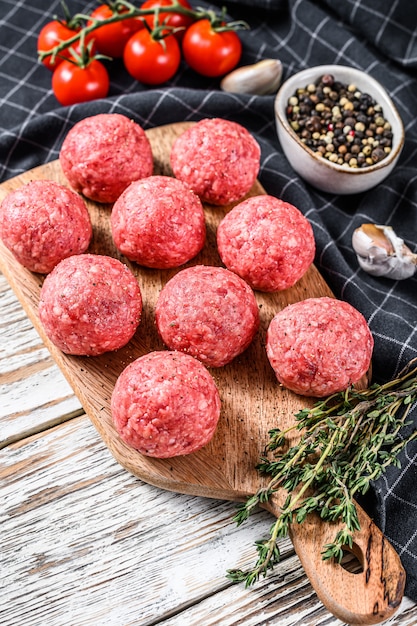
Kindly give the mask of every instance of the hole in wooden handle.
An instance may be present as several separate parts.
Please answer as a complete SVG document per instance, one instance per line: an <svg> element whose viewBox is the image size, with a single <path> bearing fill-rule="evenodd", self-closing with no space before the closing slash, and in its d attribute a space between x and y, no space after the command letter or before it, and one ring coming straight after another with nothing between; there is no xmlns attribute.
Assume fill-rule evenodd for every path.
<svg viewBox="0 0 417 626"><path fill-rule="evenodd" d="M348 546L343 546L343 556L340 562L341 567L347 571L353 574L361 574L364 570L364 560L362 551L359 546L355 543L353 543L352 547Z"/></svg>

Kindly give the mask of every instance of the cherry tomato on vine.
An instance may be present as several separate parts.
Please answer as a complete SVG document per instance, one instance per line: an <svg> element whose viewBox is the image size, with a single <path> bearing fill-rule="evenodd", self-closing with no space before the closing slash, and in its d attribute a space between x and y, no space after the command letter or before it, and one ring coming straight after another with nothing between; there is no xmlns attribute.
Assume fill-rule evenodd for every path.
<svg viewBox="0 0 417 626"><path fill-rule="evenodd" d="M52 76L52 88L55 96L61 105L66 106L78 103L106 97L108 94L110 84L108 72L103 63L96 59L92 59L85 67L81 67L66 59L57 67Z"/></svg>
<svg viewBox="0 0 417 626"><path fill-rule="evenodd" d="M125 45L131 36L136 32L144 27L142 19L129 18L111 24L105 25L96 29L91 33L94 40L98 51L104 55L115 58L122 58ZM103 4L96 8L89 16L100 21L113 17L114 13L109 5ZM91 25L91 20L87 25Z"/></svg>
<svg viewBox="0 0 417 626"><path fill-rule="evenodd" d="M41 30L38 36L37 47L38 53L50 50L56 46L62 41L65 41L71 38L79 32L80 28L71 28L64 22L58 20L54 20L47 23ZM55 58L54 62L52 62L52 55L48 56L43 59L42 62L45 66L52 71L56 69L60 63L64 60L62 57L70 58L71 54L69 50L65 49L60 54L61 56Z"/></svg>
<svg viewBox="0 0 417 626"><path fill-rule="evenodd" d="M168 13L160 11L158 21L159 25L165 24L175 28L180 28L183 30L178 30L174 35L178 40L182 40L186 29L192 24L194 20L191 16L187 16L180 13ZM147 0L141 5L140 9L147 9L159 7L170 6L173 4L173 0ZM150 14L143 17L142 19L147 23L151 30L155 27L155 14ZM181 5L186 8L191 10L192 8L188 0L178 0Z"/></svg>
<svg viewBox="0 0 417 626"><path fill-rule="evenodd" d="M154 36L145 28L133 35L126 44L123 57L124 65L131 76L137 80L146 84L153 85L158 85L165 82L174 76L179 67L181 59L181 54L180 47L176 38L172 35L165 36L162 40Z"/></svg>
<svg viewBox="0 0 417 626"><path fill-rule="evenodd" d="M185 60L190 67L200 74L210 77L215 77L223 75L235 68L241 58L242 46L240 39L236 32L232 30L218 30L212 26L208 19L202 19L193 23L186 31L182 43L182 47Z"/></svg>

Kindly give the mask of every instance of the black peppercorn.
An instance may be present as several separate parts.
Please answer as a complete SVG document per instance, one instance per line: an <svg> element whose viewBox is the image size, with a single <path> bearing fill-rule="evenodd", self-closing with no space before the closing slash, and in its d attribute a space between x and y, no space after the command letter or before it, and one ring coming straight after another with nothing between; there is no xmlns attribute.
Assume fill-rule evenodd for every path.
<svg viewBox="0 0 417 626"><path fill-rule="evenodd" d="M383 148L379 147L378 147L371 151L371 157L374 163L376 163L382 160L386 155L386 154Z"/></svg>

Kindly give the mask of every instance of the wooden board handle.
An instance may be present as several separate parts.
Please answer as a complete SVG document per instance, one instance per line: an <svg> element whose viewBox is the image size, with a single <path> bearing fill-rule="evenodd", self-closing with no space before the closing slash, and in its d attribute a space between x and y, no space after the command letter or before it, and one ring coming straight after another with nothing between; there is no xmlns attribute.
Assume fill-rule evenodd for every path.
<svg viewBox="0 0 417 626"><path fill-rule="evenodd" d="M361 566L361 571L354 573L350 571L343 565L331 560L323 560L321 554L324 545L331 542L337 532L343 526L336 523L323 522L317 514L310 514L302 524L293 524L290 529L290 537L296 552L311 583L320 600L333 615L349 625L360 624L377 624L390 618L398 608L403 598L405 582L405 573L398 555L379 529L360 506L356 504L360 526L360 530L354 534L354 542L352 552ZM277 517L280 513L280 505L283 501L276 493L265 507Z"/></svg>

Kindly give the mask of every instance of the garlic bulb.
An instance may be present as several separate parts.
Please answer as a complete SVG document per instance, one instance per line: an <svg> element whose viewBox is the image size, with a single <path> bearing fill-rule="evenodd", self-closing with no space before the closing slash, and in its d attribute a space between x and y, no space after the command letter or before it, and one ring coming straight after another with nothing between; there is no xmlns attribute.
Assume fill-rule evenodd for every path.
<svg viewBox="0 0 417 626"><path fill-rule="evenodd" d="M357 257L360 267L365 271L374 276L382 276L396 280L402 280L413 276L416 271L417 265L417 254L413 254L409 248L405 245L403 240L396 235L392 227L384 225L379 225L368 223L361 226L354 231L352 238L352 245Z"/></svg>
<svg viewBox="0 0 417 626"><path fill-rule="evenodd" d="M223 91L235 93L244 93L258 95L272 94L276 92L280 84L283 70L281 62L277 59L265 59L255 64L241 67L236 69L224 77L219 85Z"/></svg>

